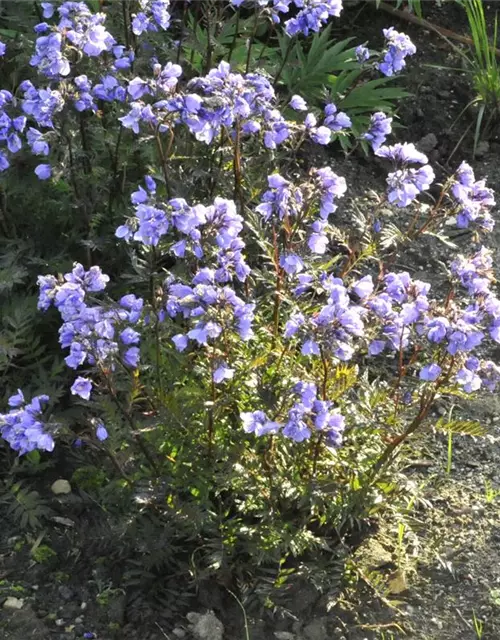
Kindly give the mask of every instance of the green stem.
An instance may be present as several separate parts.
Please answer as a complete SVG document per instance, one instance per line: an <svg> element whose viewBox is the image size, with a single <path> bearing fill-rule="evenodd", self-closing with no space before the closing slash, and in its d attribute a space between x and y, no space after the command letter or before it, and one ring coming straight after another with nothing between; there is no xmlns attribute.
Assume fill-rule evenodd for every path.
<svg viewBox="0 0 500 640"><path fill-rule="evenodd" d="M156 296L156 287L155 278L157 259L156 247L153 247L151 252L150 273L150 289L151 305L153 309L155 317L155 324L154 328L155 338L155 363L157 383L160 399L163 399L163 383L161 371L161 352L160 329L160 325L158 317L158 310Z"/></svg>
<svg viewBox="0 0 500 640"><path fill-rule="evenodd" d="M273 86L276 87L279 80L290 55L294 41L294 37L292 37L289 41L286 50L280 67L274 79Z"/></svg>
<svg viewBox="0 0 500 640"><path fill-rule="evenodd" d="M239 34L240 11L239 8L238 8L237 12L235 28L234 36L231 42L228 54L227 61L230 64L237 38Z"/></svg>
<svg viewBox="0 0 500 640"><path fill-rule="evenodd" d="M101 372L105 381L111 398L124 418L131 428L131 434L134 440L142 452L156 474L158 476L160 475L160 471L156 461L147 446L147 445L142 436L137 430L135 423L129 411L124 407L111 383L110 377L101 366Z"/></svg>
<svg viewBox="0 0 500 640"><path fill-rule="evenodd" d="M127 49L130 49L130 39L129 26L128 17L127 4L126 0L122 0L122 11L124 23L124 36Z"/></svg>
<svg viewBox="0 0 500 640"><path fill-rule="evenodd" d="M254 14L254 22L251 36L249 40L247 53L245 69L245 73L248 74L250 66L251 59L251 55L253 44L257 30L258 24L258 20L260 12L256 10Z"/></svg>

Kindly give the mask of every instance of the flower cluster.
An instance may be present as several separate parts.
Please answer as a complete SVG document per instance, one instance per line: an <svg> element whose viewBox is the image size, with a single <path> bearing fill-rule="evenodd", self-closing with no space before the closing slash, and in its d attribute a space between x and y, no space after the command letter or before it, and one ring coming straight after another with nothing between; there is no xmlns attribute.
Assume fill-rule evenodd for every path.
<svg viewBox="0 0 500 640"><path fill-rule="evenodd" d="M393 119L382 112L376 112L371 116L369 129L362 137L371 144L373 150L376 151L383 145L386 140L387 136L391 134L392 130L391 124Z"/></svg>
<svg viewBox="0 0 500 640"><path fill-rule="evenodd" d="M142 186L130 196L135 209L135 217L130 219L116 230L117 237L140 242L145 245L155 246L171 231L181 238L167 247L177 257L183 258L189 250L198 259L211 258L215 261L214 280L219 283L231 282L234 274L241 282L245 281L250 271L242 252L245 246L240 234L243 228L243 218L237 213L234 201L216 197L212 206L206 206L199 204L191 206L182 198L171 199L166 205L156 198L156 182L149 176L145 176L146 190Z"/></svg>
<svg viewBox="0 0 500 640"><path fill-rule="evenodd" d="M300 33L307 37L312 32L319 32L326 23L330 17L339 17L342 10L342 0L294 0L294 4L299 8L299 12L295 17L288 19L285 23L285 30L288 35L292 36Z"/></svg>
<svg viewBox="0 0 500 640"><path fill-rule="evenodd" d="M6 90L0 90L0 140L5 146L7 151L13 154L17 153L22 147L22 142L19 134L24 131L26 124L26 117L22 116L12 117L8 115L9 108L13 105L14 99L12 94ZM6 151L3 148L0 152L0 171L6 170L10 165Z"/></svg>
<svg viewBox="0 0 500 640"><path fill-rule="evenodd" d="M268 178L269 189L264 192L261 198L261 203L256 207L256 211L262 215L265 222L273 218L279 220L295 218L304 224L309 218L309 213L319 206L320 218L314 220L310 226L311 231L307 243L311 252L317 254L325 253L328 243L328 238L326 234L329 215L336 210L336 199L343 196L347 188L345 179L337 175L328 167L311 171L311 180L299 187L293 185L279 174L271 174ZM281 266L289 274L299 273L303 268L303 262L297 255L290 253L281 257Z"/></svg>
<svg viewBox="0 0 500 640"><path fill-rule="evenodd" d="M209 144L220 135L223 128L228 131L234 139L238 134L244 137L261 135L265 147L274 150L295 132L307 132L314 142L325 145L331 141L332 135L351 127L351 119L332 103L325 106L323 124L319 127L314 113L308 113L303 124L287 121L278 108L275 91L268 78L259 73L248 73L244 75L232 72L228 62L222 62L205 76L191 80L184 91L175 91L182 71L181 66L169 63L163 69L159 64L154 64L154 78L147 81L137 77L128 82L127 92L133 101L130 105L130 111L119 119L124 127L139 133L141 123L156 127L163 132L174 126L185 125L198 141ZM291 97L290 107L300 111L308 109L306 103L299 95ZM146 98L153 98L153 103L146 102Z"/></svg>
<svg viewBox="0 0 500 640"><path fill-rule="evenodd" d="M407 207L423 191L429 189L434 179L434 171L428 163L427 156L417 150L412 143L399 143L392 146L381 146L374 152L378 156L392 160L397 168L394 172L390 172L387 178L389 202L399 207ZM408 166L412 164L424 165L417 169Z"/></svg>
<svg viewBox="0 0 500 640"><path fill-rule="evenodd" d="M194 325L186 334L179 334L173 337L173 341L177 350L182 351L188 346L190 339L200 345L207 345L209 340L215 340L225 332L234 331L244 340L250 339L253 335L252 325L254 318L255 303L246 303L228 286L221 287L216 283L214 270L203 268L194 276L191 287L184 284L167 281L166 286L167 291L166 310L169 316L173 318L180 315L187 320L191 320Z"/></svg>
<svg viewBox="0 0 500 640"><path fill-rule="evenodd" d="M299 338L302 345L301 350L302 354L308 356L317 356L324 352L342 361L350 360L354 356L353 338L363 336L365 332L363 319L366 314L366 310L352 299L342 280L330 275L322 274L319 279L319 290L327 295L326 304L313 314L307 317L301 312L294 313L286 323L284 336L287 340L293 337ZM313 284L313 278L305 273L301 283L301 293ZM363 291L373 290L373 283L367 283Z"/></svg>
<svg viewBox="0 0 500 640"><path fill-rule="evenodd" d="M68 76L71 69L68 50L70 47L75 48L90 57L97 57L106 51L110 51L115 44L115 38L104 28L105 14L101 13L93 14L84 2L76 2L68 1L58 7L59 23L52 29L46 21L36 25L35 30L36 34L45 34L38 37L35 44L35 52L30 61L31 65L37 68L39 72L51 79L58 79L62 76ZM48 19L55 13L51 3L45 3L44 12L44 17Z"/></svg>
<svg viewBox="0 0 500 640"><path fill-rule="evenodd" d="M23 98L21 108L26 115L34 119L38 126L53 129L54 124L52 119L54 115L62 110L65 104L64 99L60 91L48 88L44 89L37 89L30 80L26 80L21 83L19 88L23 93Z"/></svg>
<svg viewBox="0 0 500 640"><path fill-rule="evenodd" d="M378 69L386 76L393 76L402 70L406 66L405 57L416 54L416 47L407 35L396 31L393 27L382 30L386 41L383 60L378 65Z"/></svg>
<svg viewBox="0 0 500 640"><path fill-rule="evenodd" d="M287 421L283 424L269 420L264 412L259 410L254 412L244 412L240 415L245 432L260 436L268 434L275 434L281 431L282 435L296 442L301 442L310 438L313 431L321 433L327 446L337 448L342 444L342 436L345 426L345 419L335 408L331 401L318 399L318 392L315 384L308 382L298 382L293 388L293 392L298 398L289 411Z"/></svg>
<svg viewBox="0 0 500 640"><path fill-rule="evenodd" d="M8 442L12 449L22 455L37 449L51 452L54 448L54 441L52 435L46 431L41 418L43 410L50 398L46 395L42 395L32 398L31 402L27 403L21 390L16 394L10 397L8 403L11 408L7 414L0 414L0 435Z"/></svg>
<svg viewBox="0 0 500 640"><path fill-rule="evenodd" d="M141 11L133 16L132 25L132 30L135 35L139 35L147 31L154 32L160 29L165 30L169 28L171 16L168 10L170 6L170 0L139 0L139 4Z"/></svg>
<svg viewBox="0 0 500 640"><path fill-rule="evenodd" d="M453 184L451 188L451 192L455 200L458 211L457 216L457 226L460 228L467 228L472 221L487 231L491 231L494 226L494 220L491 215L489 210L495 205L495 201L493 191L486 187L484 179L476 181L473 170L466 162L462 162L455 175Z"/></svg>
<svg viewBox="0 0 500 640"><path fill-rule="evenodd" d="M300 33L307 36L312 32L319 32L326 23L330 17L339 17L342 10L342 0L254 0L254 4L269 11L274 22L277 23L281 22L280 14L289 12L291 6L299 9L296 16L285 21L285 31L290 36L296 35ZM246 0L231 0L232 5L238 7L242 5Z"/></svg>
<svg viewBox="0 0 500 640"><path fill-rule="evenodd" d="M39 276L38 281L40 292L38 307L45 312L52 304L60 311L63 322L59 332L59 340L62 348L70 348L70 353L65 359L66 365L75 370L86 362L92 365L102 365L106 363L112 366L120 354L124 365L137 368L140 353L138 345L141 335L129 325L137 323L140 318L143 306L143 301L131 294L122 297L119 304L99 305L87 305L88 294L97 293L104 290L109 279L98 267L91 267L87 272L81 264L76 263L71 273L65 274L62 283L53 276ZM79 377L71 390L87 400L90 394L91 382Z"/></svg>

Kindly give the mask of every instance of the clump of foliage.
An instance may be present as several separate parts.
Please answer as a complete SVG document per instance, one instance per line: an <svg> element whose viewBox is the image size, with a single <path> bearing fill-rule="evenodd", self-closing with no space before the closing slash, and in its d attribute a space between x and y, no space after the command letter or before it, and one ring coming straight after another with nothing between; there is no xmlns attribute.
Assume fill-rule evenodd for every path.
<svg viewBox="0 0 500 640"><path fill-rule="evenodd" d="M330 87L340 100L308 107L309 95L290 94L296 85L287 60L312 55L321 35L307 45L298 39L318 32L341 11L341 1L203 2L193 7L164 0L139 0L96 13L85 3L42 4L44 20L35 27L37 35L29 65L40 74L2 93L6 128L2 150L6 181L20 155L32 164L44 191L64 207L69 246L80 256L73 268L47 269L38 278L38 307L46 332L57 326L67 374L55 368L56 392L28 381L24 390L8 389L8 410L0 416L1 437L21 456L70 444L82 462L73 481L114 514L117 493L129 515L127 532L119 531L135 554L126 573L129 585L156 592L159 575L219 576L225 584L270 606L289 579L300 574L323 588L338 578L332 553L354 526L379 510L396 488L391 481L392 466L402 446L432 424L432 411L441 397L496 390L500 369L479 351L488 341L500 342L500 304L493 290L492 254L478 240L492 228L493 194L464 162L444 185L437 185L428 158L409 143L387 145L392 119L382 110L395 95L378 93L386 78L398 74L416 48L407 36L391 28L384 30L385 48L378 54L359 44L352 53L339 46L347 65ZM388 162L387 189L343 225L337 210L350 188L317 150L337 150L358 144ZM398 251L436 237L450 247L449 223L474 230L476 240L439 273L433 286L394 266ZM257 68L241 56L241 36L253 24L247 51L261 47ZM478 424L457 420L436 424L445 431L480 433ZM262 49L288 37L286 46L268 57ZM203 49L191 42L202 28L206 35ZM270 17L269 32L258 34L261 18ZM219 30L227 14L232 22L229 33Z"/></svg>
<svg viewBox="0 0 500 640"><path fill-rule="evenodd" d="M468 55L458 48L457 50L464 59L468 71L471 75L474 89L476 95L466 108L477 106L477 112L474 137L474 155L482 134L490 128L491 124L497 122L500 108L500 74L497 59L498 51L496 47L497 43L498 23L497 16L495 16L491 40L482 0L459 0L460 4L464 7L468 21L473 44L472 53Z"/></svg>

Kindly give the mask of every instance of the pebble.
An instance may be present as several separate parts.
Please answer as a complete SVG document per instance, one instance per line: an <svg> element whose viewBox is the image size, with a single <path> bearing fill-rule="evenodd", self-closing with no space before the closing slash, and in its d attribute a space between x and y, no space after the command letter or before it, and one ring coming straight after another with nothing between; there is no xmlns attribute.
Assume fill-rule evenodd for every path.
<svg viewBox="0 0 500 640"><path fill-rule="evenodd" d="M416 145L419 150L424 153L428 154L437 146L438 142L437 138L435 134L431 132L420 139Z"/></svg>
<svg viewBox="0 0 500 640"><path fill-rule="evenodd" d="M51 486L51 491L56 495L67 494L71 493L71 485L67 480L63 479L57 479Z"/></svg>
<svg viewBox="0 0 500 640"><path fill-rule="evenodd" d="M172 633L176 638L180 638L181 639L186 637L186 633L183 629L179 628L174 628L172 632Z"/></svg>
<svg viewBox="0 0 500 640"><path fill-rule="evenodd" d="M85 619L81 616L80 616L75 619L75 624L82 624L84 620Z"/></svg>
<svg viewBox="0 0 500 640"><path fill-rule="evenodd" d="M222 624L215 615L213 611L209 611L204 614L199 614L195 612L189 612L186 617L192 625L191 631L197 640L223 640L224 628Z"/></svg>
<svg viewBox="0 0 500 640"><path fill-rule="evenodd" d="M329 634L327 628L326 620L322 618L317 619L313 620L306 626L305 626L303 631L305 636L308 640L329 640Z"/></svg>
<svg viewBox="0 0 500 640"><path fill-rule="evenodd" d="M14 597L7 597L7 598L3 604L3 608L5 609L18 610L22 608L24 604L24 600Z"/></svg>
<svg viewBox="0 0 500 640"><path fill-rule="evenodd" d="M66 585L62 585L58 587L58 592L60 596L63 600L68 601L72 599L75 593L73 589L72 589Z"/></svg>
<svg viewBox="0 0 500 640"><path fill-rule="evenodd" d="M58 627L62 627L66 624L65 620L61 618L62 619L56 619L55 621L55 625Z"/></svg>
<svg viewBox="0 0 500 640"><path fill-rule="evenodd" d="M489 145L488 141L480 141L476 148L475 155L478 159L486 155L489 151Z"/></svg>

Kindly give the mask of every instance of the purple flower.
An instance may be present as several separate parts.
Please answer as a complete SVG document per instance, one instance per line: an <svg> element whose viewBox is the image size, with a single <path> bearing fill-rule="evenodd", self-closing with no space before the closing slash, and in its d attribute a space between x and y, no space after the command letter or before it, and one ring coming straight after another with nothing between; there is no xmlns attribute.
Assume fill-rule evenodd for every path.
<svg viewBox="0 0 500 640"><path fill-rule="evenodd" d="M456 180L451 188L451 192L455 199L458 206L457 225L460 228L467 228L472 221L486 231L491 231L494 225L494 221L489 211L495 204L494 192L485 186L485 180L476 181L472 168L467 163L462 162L455 175Z"/></svg>
<svg viewBox="0 0 500 640"><path fill-rule="evenodd" d="M92 383L88 378L78 377L74 382L71 388L71 394L80 396L83 399L88 401L90 398L90 394L92 390Z"/></svg>
<svg viewBox="0 0 500 640"><path fill-rule="evenodd" d="M35 173L40 180L46 180L50 178L52 174L52 169L50 165L48 164L39 164L35 169Z"/></svg>
<svg viewBox="0 0 500 640"><path fill-rule="evenodd" d="M314 127L310 129L311 139L316 143L324 146L329 144L331 140L331 130L325 126L321 126L317 128Z"/></svg>
<svg viewBox="0 0 500 640"><path fill-rule="evenodd" d="M456 376L456 380L458 384L462 386L463 390L468 393L471 393L481 388L482 382L481 378L473 371L467 368L462 368L457 372Z"/></svg>
<svg viewBox="0 0 500 640"><path fill-rule="evenodd" d="M218 384L227 379L233 379L235 370L230 368L223 363L214 370L213 375L213 379L216 384Z"/></svg>
<svg viewBox="0 0 500 640"><path fill-rule="evenodd" d="M428 189L433 181L435 176L432 168L429 164L416 169L404 169L389 173L387 178L388 190L388 198L389 202L399 207L406 207L423 191Z"/></svg>
<svg viewBox="0 0 500 640"><path fill-rule="evenodd" d="M424 366L421 370L419 374L420 379L425 381L429 381L431 382L436 380L442 372L442 368L438 365L434 363Z"/></svg>
<svg viewBox="0 0 500 640"><path fill-rule="evenodd" d="M9 398L10 411L6 414L0 414L0 436L7 441L12 449L23 455L36 449L47 451L53 451L55 444L51 434L46 431L41 420L43 405L47 404L50 398L46 395L35 396L30 403L26 404L22 391L18 390L17 394Z"/></svg>
<svg viewBox="0 0 500 640"><path fill-rule="evenodd" d="M176 349L180 352L184 351L188 345L188 337L182 334L179 334L172 337L172 341L173 341Z"/></svg>
<svg viewBox="0 0 500 640"><path fill-rule="evenodd" d="M123 360L126 365L136 369L139 363L140 353L140 349L137 347L131 347L125 351L123 355Z"/></svg>
<svg viewBox="0 0 500 640"><path fill-rule="evenodd" d="M382 146L375 151L375 155L389 159L393 161L398 165L417 164L427 164L428 160L427 156L416 149L413 143L398 143L391 146Z"/></svg>
<svg viewBox="0 0 500 640"><path fill-rule="evenodd" d="M382 112L377 112L371 115L369 130L362 136L371 144L373 150L375 151L381 147L392 130L391 123L392 125L392 118L387 116Z"/></svg>
<svg viewBox="0 0 500 640"><path fill-rule="evenodd" d="M120 334L120 338L124 345L138 344L141 335L130 327L125 328Z"/></svg>
<svg viewBox="0 0 500 640"><path fill-rule="evenodd" d="M352 123L349 117L343 112L339 112L335 104L331 103L326 105L325 110L325 115L324 126L328 127L331 131L336 132L352 127Z"/></svg>
<svg viewBox="0 0 500 640"><path fill-rule="evenodd" d="M108 438L108 432L103 423L99 422L97 427L96 430L96 436L98 440L102 442Z"/></svg>
<svg viewBox="0 0 500 640"><path fill-rule="evenodd" d="M384 340L375 340L370 343L368 350L369 354L369 355L374 356L378 355L383 352L386 346L386 344Z"/></svg>
<svg viewBox="0 0 500 640"><path fill-rule="evenodd" d="M17 394L12 395L8 400L8 402L9 406L13 408L17 408L24 404L25 404L25 399L23 393L20 389L18 389Z"/></svg>
<svg viewBox="0 0 500 640"><path fill-rule="evenodd" d="M362 45L358 45L355 50L356 58L359 64L361 64L368 60L370 58L370 54L369 50L366 46Z"/></svg>
<svg viewBox="0 0 500 640"><path fill-rule="evenodd" d="M378 65L379 70L386 76L391 76L396 74L402 70L406 65L405 58L416 54L416 48L410 39L406 34L397 32L393 26L387 29L383 29L383 33L386 41L383 60Z"/></svg>
<svg viewBox="0 0 500 640"><path fill-rule="evenodd" d="M307 110L307 104L306 102L301 96L297 95L293 95L291 99L290 98L289 106L293 109L297 111L302 111Z"/></svg>
<svg viewBox="0 0 500 640"><path fill-rule="evenodd" d="M294 275L298 273L304 269L304 264L300 257L294 254L288 254L280 258L280 265L288 275Z"/></svg>
<svg viewBox="0 0 500 640"><path fill-rule="evenodd" d="M255 411L253 412L243 412L239 414L242 421L244 431L247 433L253 433L257 436L278 433L280 426L278 423L269 420L263 411Z"/></svg>
<svg viewBox="0 0 500 640"><path fill-rule="evenodd" d="M290 37L300 33L307 37L311 32L319 32L324 24L328 21L329 17L339 17L342 10L342 0L314 0L310 1L298 0L294 0L295 5L300 9L296 16L285 21L285 31ZM288 3L285 4L282 0L280 4L284 4L284 8L288 8Z"/></svg>
<svg viewBox="0 0 500 640"><path fill-rule="evenodd" d="M327 220L330 214L335 212L337 208L336 199L344 196L347 190L347 186L345 178L337 175L328 167L313 170L313 177L315 184L320 194L320 215L322 219Z"/></svg>
<svg viewBox="0 0 500 640"><path fill-rule="evenodd" d="M368 297L372 294L374 290L374 286L372 276L368 275L362 278L356 282L351 286L352 292L353 290L360 299L364 299Z"/></svg>
<svg viewBox="0 0 500 640"><path fill-rule="evenodd" d="M45 19L49 19L53 16L54 12L54 8L52 3L50 2L43 2L42 1L41 6L43 10L43 16Z"/></svg>
<svg viewBox="0 0 500 640"><path fill-rule="evenodd" d="M319 346L314 340L306 340L302 346L301 351L302 355L320 355L320 351Z"/></svg>

